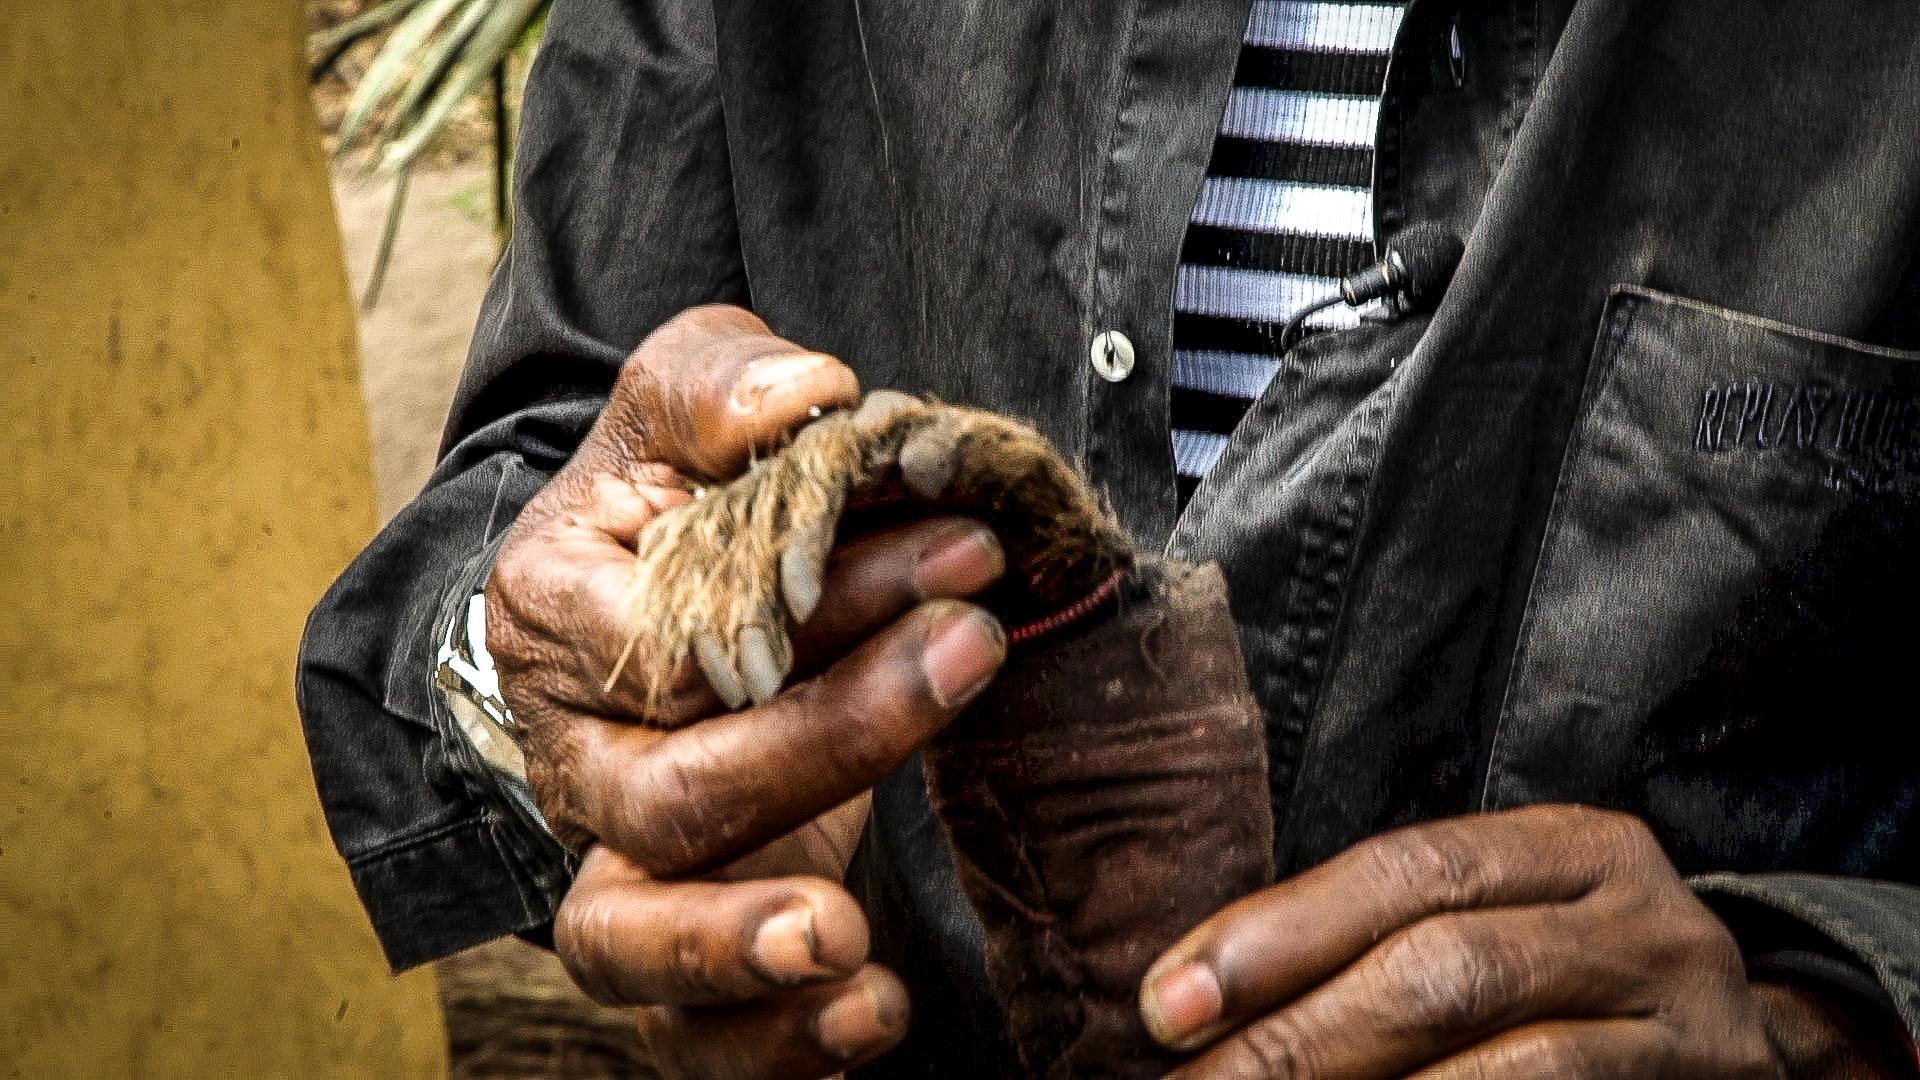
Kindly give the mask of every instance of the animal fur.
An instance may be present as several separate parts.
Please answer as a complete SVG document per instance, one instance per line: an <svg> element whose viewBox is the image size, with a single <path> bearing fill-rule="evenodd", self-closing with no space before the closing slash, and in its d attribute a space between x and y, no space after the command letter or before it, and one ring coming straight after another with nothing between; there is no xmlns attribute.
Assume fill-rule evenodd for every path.
<svg viewBox="0 0 1920 1080"><path fill-rule="evenodd" d="M825 416L802 429L784 449L754 464L745 475L649 522L640 533L631 587L633 635L622 663L640 663L642 685L661 689L678 666L692 656L724 702L735 707L778 691L793 666L790 632L814 613L826 558L847 517L874 519L932 510L977 515L994 529L1008 555L1009 579L985 600L1008 621L1041 617L1087 595L1133 559L1127 539L1077 472L1032 428L996 414L924 401L886 390L870 395L859 409Z"/></svg>

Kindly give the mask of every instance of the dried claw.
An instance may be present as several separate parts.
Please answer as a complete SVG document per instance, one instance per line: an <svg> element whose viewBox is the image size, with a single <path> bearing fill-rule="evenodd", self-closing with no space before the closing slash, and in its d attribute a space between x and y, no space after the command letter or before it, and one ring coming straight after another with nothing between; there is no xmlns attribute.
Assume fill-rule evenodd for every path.
<svg viewBox="0 0 1920 1080"><path fill-rule="evenodd" d="M750 700L746 686L728 658L725 650L718 637L708 630L700 630L693 638L693 651L699 666L715 692L729 710L739 710Z"/></svg>
<svg viewBox="0 0 1920 1080"><path fill-rule="evenodd" d="M881 389L868 394L852 417L854 421L862 425L878 428L882 426L897 412L920 404L919 399L903 392Z"/></svg>
<svg viewBox="0 0 1920 1080"><path fill-rule="evenodd" d="M821 519L796 529L790 536L780 558L780 583L788 613L795 624L805 623L817 609L823 593L824 566L832 543L836 522L831 519Z"/></svg>
<svg viewBox="0 0 1920 1080"><path fill-rule="evenodd" d="M958 464L958 434L949 424L934 423L910 434L900 452L898 462L902 476L909 489L922 498L931 499L938 497L953 479Z"/></svg>
<svg viewBox="0 0 1920 1080"><path fill-rule="evenodd" d="M637 675L651 696L671 683L672 666L692 654L716 696L732 711L776 696L792 672L793 630L818 615L841 512L850 499L892 500L904 489L915 497L956 509L1028 505L1049 536L1065 537L1061 566L1104 565L1102 552L1125 553L1124 539L1080 481L1035 432L1014 422L984 413L929 404L907 394L878 390L856 410L822 418L797 434L789 446L696 502L650 521L637 545L636 587L655 616L635 629L651 640L635 661L650 668ZM1056 568L1026 566L1017 551L1009 554L1037 593L1068 600L1083 594L1052 579L1067 573Z"/></svg>
<svg viewBox="0 0 1920 1080"><path fill-rule="evenodd" d="M758 624L744 627L739 634L738 643L742 676L755 704L764 703L778 694L791 667L791 650L784 634L777 634Z"/></svg>

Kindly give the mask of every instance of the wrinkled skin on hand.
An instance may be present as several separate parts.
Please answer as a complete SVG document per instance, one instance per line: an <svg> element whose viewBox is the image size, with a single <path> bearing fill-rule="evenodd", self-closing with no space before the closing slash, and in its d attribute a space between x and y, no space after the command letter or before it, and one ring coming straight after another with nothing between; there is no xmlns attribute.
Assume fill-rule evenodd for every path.
<svg viewBox="0 0 1920 1080"><path fill-rule="evenodd" d="M1197 1053L1177 1077L1764 1077L1841 1074L1800 1071L1834 1049L1803 997L1751 986L1732 934L1689 889L1642 821L1626 815L1577 806L1542 806L1428 823L1373 837L1316 868L1228 906L1162 955L1143 983L1142 1008L1150 1028L1165 1045Z"/></svg>
<svg viewBox="0 0 1920 1080"><path fill-rule="evenodd" d="M678 315L641 344L620 375L606 410L568 464L515 521L489 578L489 644L522 734L533 794L557 837L584 855L581 868L555 920L556 949L576 980L600 1001L631 1006L662 1065L672 1076L827 1076L881 1053L904 1033L909 1002L896 976L867 960L868 928L858 905L838 882L864 820L866 792L941 729L990 679L1005 653L1004 635L985 610L957 601L998 578L1005 560L990 531L961 517L927 517L835 549L820 567L818 611L793 633L795 679L781 695L744 711L726 711L692 662L674 665L663 687L639 681L645 662L608 681L628 637L635 537L655 517L689 501L693 487L726 482L813 415L857 402L858 383L840 362L777 338L747 311L712 306ZM648 709L677 727L638 723Z"/></svg>

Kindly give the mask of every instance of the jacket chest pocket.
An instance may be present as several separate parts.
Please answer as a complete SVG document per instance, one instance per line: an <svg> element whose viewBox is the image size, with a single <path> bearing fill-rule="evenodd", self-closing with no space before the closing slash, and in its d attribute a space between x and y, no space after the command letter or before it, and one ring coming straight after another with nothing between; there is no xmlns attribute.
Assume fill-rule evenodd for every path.
<svg viewBox="0 0 1920 1080"><path fill-rule="evenodd" d="M1920 383L1920 356L1816 334L1643 289L1622 287L1611 294L1536 566L1489 762L1486 807L1568 798L1616 806L1647 816L1683 869L1802 869L1857 873L1919 867L1920 776L1906 747L1920 719Z"/></svg>

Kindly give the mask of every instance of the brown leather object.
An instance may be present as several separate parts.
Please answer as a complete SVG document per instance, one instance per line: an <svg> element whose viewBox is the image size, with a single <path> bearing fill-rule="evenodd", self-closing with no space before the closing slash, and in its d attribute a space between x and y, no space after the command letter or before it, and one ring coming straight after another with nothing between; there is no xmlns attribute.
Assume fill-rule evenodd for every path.
<svg viewBox="0 0 1920 1080"><path fill-rule="evenodd" d="M1141 559L1110 612L1014 652L993 686L926 752L928 790L953 840L961 883L986 926L988 971L1006 1007L1027 1074L1047 1077L1160 1077L1175 1058L1152 1043L1138 1015L1138 983L1157 955L1205 917L1272 880L1272 826L1262 717L1249 691L1219 569Z"/></svg>

